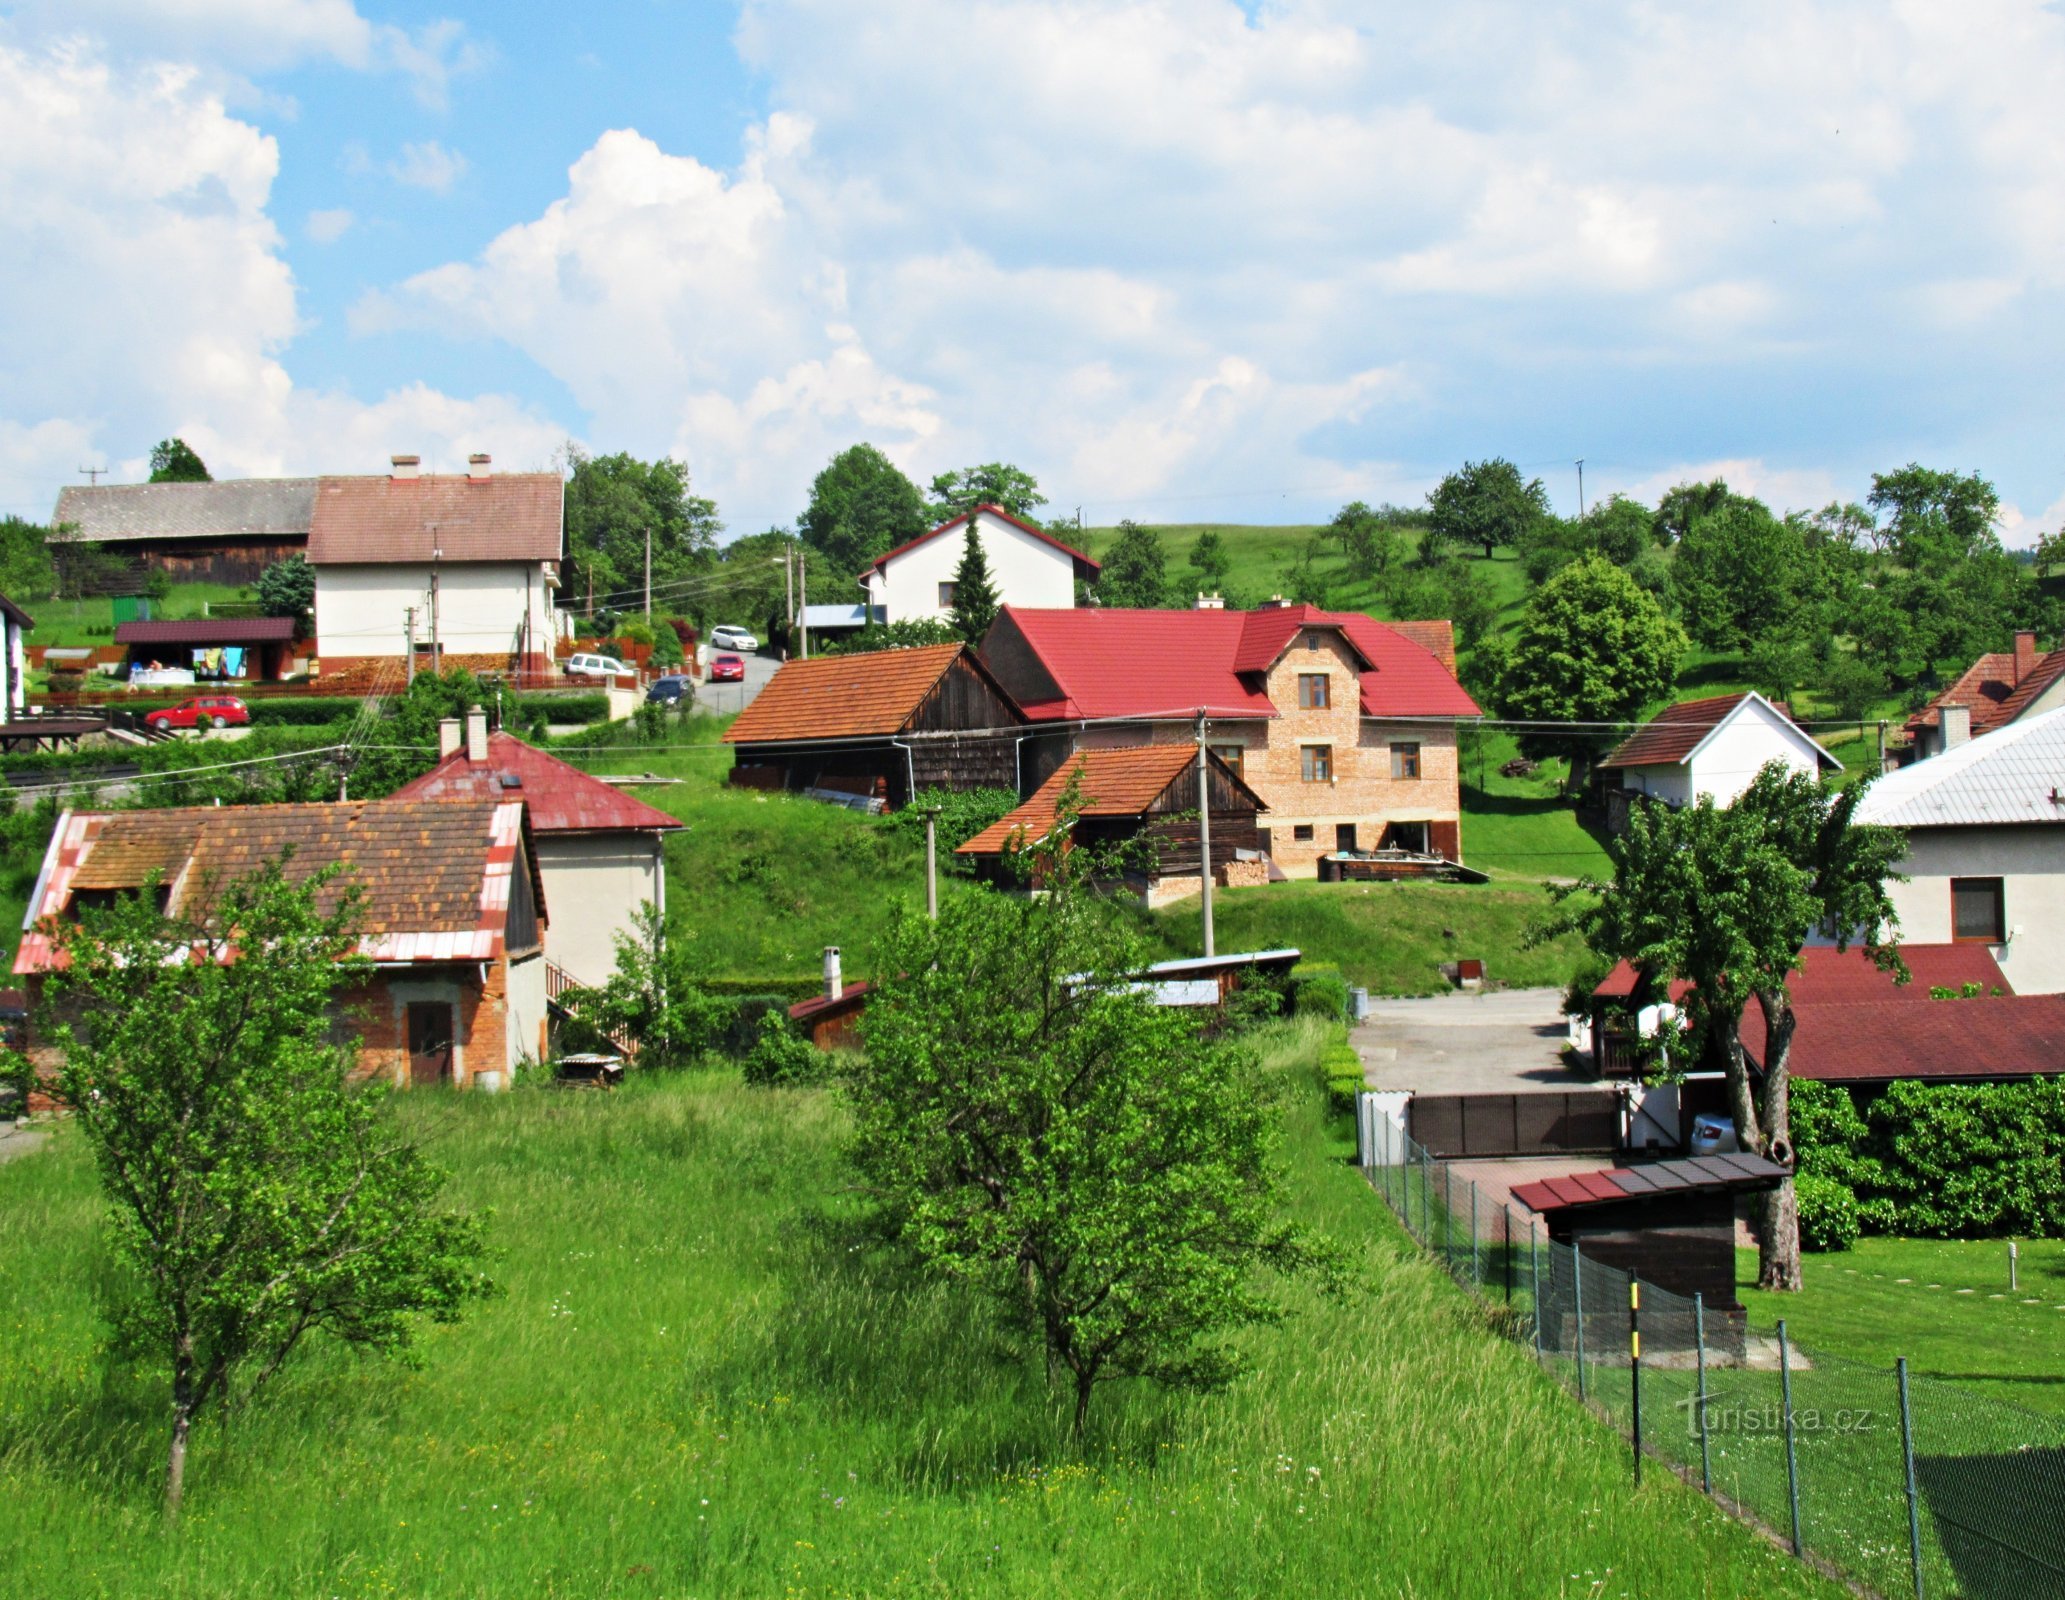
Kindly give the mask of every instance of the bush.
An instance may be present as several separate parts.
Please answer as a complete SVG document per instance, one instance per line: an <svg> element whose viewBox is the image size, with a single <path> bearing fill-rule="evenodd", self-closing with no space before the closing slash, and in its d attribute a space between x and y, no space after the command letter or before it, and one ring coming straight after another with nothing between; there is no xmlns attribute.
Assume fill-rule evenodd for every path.
<svg viewBox="0 0 2065 1600"><path fill-rule="evenodd" d="M1317 1015L1340 1021L1347 1019L1349 1003L1348 987L1337 964L1300 961L1291 971L1292 1010L1299 1015Z"/></svg>
<svg viewBox="0 0 2065 1600"><path fill-rule="evenodd" d="M599 692L545 692L519 696L515 701L512 720L528 726L536 715L547 722L565 724L590 724L607 720L609 716L609 704L606 694Z"/></svg>
<svg viewBox="0 0 2065 1600"><path fill-rule="evenodd" d="M364 701L355 697L324 697L283 696L275 698L254 698L247 701L254 725L287 726L324 726L347 717L356 717L361 711Z"/></svg>
<svg viewBox="0 0 2065 1600"><path fill-rule="evenodd" d="M720 1045L723 1054L736 1058L743 1058L753 1050L761 1035L763 1018L768 1014L778 1012L785 1018L791 999L785 994L762 991L737 994L730 997L735 1008Z"/></svg>
<svg viewBox="0 0 2065 1600"><path fill-rule="evenodd" d="M1364 1067L1360 1057L1342 1036L1323 1047L1318 1059L1321 1080L1334 1107L1341 1110L1353 1110L1356 1095L1367 1086Z"/></svg>
<svg viewBox="0 0 2065 1600"><path fill-rule="evenodd" d="M827 1081L833 1074L833 1058L819 1050L790 1023L785 1008L762 1011L758 1038L740 1064L747 1083L763 1086L812 1084Z"/></svg>
<svg viewBox="0 0 2065 1600"><path fill-rule="evenodd" d="M940 808L937 838L942 866L973 870L953 857L954 849L1015 809L1019 802L1014 790L987 788L960 791L937 788L919 790L912 804L888 816L886 826L922 844L924 829L923 811L931 806Z"/></svg>
<svg viewBox="0 0 2065 1600"><path fill-rule="evenodd" d="M1809 1173L1802 1173L1795 1180L1801 1249L1814 1252L1833 1252L1847 1250L1856 1242L1861 1230L1858 1201L1854 1193L1842 1183Z"/></svg>

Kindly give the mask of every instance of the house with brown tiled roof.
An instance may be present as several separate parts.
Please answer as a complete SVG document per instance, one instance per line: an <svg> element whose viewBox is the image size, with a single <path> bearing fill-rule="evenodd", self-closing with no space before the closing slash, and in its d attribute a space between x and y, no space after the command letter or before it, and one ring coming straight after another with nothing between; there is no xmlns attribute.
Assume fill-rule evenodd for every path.
<svg viewBox="0 0 2065 1600"><path fill-rule="evenodd" d="M1075 785L1077 813L1066 844L1106 849L1122 847L1131 858L1123 863L1124 878L1150 908L1202 891L1202 855L1199 763L1195 745L1159 744L1082 750L1059 767L1023 805L955 848L957 855L991 878L1015 883L1014 857L1054 836L1068 789ZM1266 806L1221 758L1208 754L1205 777L1215 881L1221 884L1257 884L1268 881L1268 864L1261 850L1257 819Z"/></svg>
<svg viewBox="0 0 2065 1600"><path fill-rule="evenodd" d="M1794 722L1788 710L1751 691L1676 703L1664 709L1625 740L1598 765L1602 781L1618 784L1606 793L1610 831L1623 830L1630 805L1643 797L1673 807L1688 806L1704 795L1725 809L1774 760L1793 770L1811 773L1838 770L1841 764Z"/></svg>
<svg viewBox="0 0 2065 1600"><path fill-rule="evenodd" d="M985 664L962 644L946 644L788 661L722 736L737 751L731 781L742 786L810 793L876 810L900 808L918 789L1018 788L1024 717Z"/></svg>
<svg viewBox="0 0 2065 1600"><path fill-rule="evenodd" d="M553 657L553 603L562 551L563 483L557 472L494 473L489 455L474 454L464 474L424 474L417 455L395 455L387 475L323 477L315 489L306 554L315 571L315 639L323 673L332 674L375 662L402 666L412 649L422 666L464 665L481 670L548 671Z"/></svg>
<svg viewBox="0 0 2065 1600"><path fill-rule="evenodd" d="M1906 760L1926 759L2031 714L2052 710L2065 704L2065 644L2047 653L2039 651L2033 630L2017 631L2011 651L1983 654L1934 700L1908 718L1904 727L1911 738Z"/></svg>
<svg viewBox="0 0 2065 1600"><path fill-rule="evenodd" d="M664 837L684 826L679 819L504 732L489 733L485 713L476 707L462 726L456 719L441 723L439 764L395 792L397 800L522 800L525 804L541 880L554 913L544 937L552 989L601 986L614 971L617 939L635 933L638 910L648 903L665 915Z"/></svg>
<svg viewBox="0 0 2065 1600"><path fill-rule="evenodd" d="M14 969L32 991L61 959L50 925L153 885L166 915L204 923L217 887L280 860L290 880L302 881L332 866L344 869L322 890L322 902L331 908L348 889L360 894L359 952L373 963L373 976L340 998L340 1025L357 1036L360 1075L385 1077L399 1086L445 1083L504 1088L520 1062L546 1052L545 894L522 799L390 800L102 812L68 811L60 816L32 893Z"/></svg>

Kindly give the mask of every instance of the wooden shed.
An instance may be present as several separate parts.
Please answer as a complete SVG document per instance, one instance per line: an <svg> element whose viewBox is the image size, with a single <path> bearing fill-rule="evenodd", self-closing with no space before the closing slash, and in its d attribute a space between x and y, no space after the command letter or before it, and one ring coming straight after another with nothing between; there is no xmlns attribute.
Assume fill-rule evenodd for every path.
<svg viewBox="0 0 2065 1600"><path fill-rule="evenodd" d="M737 751L731 782L745 786L805 792L882 809L899 809L920 789L1018 788L1019 739L1025 719L979 657L959 643L824 657L785 663L723 736Z"/></svg>

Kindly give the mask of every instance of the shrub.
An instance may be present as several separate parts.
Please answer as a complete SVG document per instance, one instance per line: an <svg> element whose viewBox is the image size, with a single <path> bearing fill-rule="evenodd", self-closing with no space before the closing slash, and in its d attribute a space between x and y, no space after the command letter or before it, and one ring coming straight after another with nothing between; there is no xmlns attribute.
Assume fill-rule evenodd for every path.
<svg viewBox="0 0 2065 1600"><path fill-rule="evenodd" d="M934 806L940 809L937 838L942 865L963 870L973 870L953 857L954 849L1015 809L1019 803L1015 791L999 788L984 788L960 791L929 787L918 792L911 805L889 815L886 826L922 843L924 828L923 810Z"/></svg>
<svg viewBox="0 0 2065 1600"><path fill-rule="evenodd" d="M1858 1200L1846 1185L1832 1179L1804 1172L1794 1180L1801 1248L1806 1251L1827 1252L1847 1250L1855 1243L1861 1232Z"/></svg>
<svg viewBox="0 0 2065 1600"><path fill-rule="evenodd" d="M791 999L782 993L762 991L735 994L730 997L735 1008L719 1048L728 1056L742 1058L752 1051L761 1036L763 1018L768 1014L778 1012L785 1018Z"/></svg>
<svg viewBox="0 0 2065 1600"><path fill-rule="evenodd" d="M248 701L254 726L325 726L344 718L358 716L364 701L355 697L322 697L283 696L275 698L254 698Z"/></svg>
<svg viewBox="0 0 2065 1600"><path fill-rule="evenodd" d="M610 714L607 696L600 692L543 692L519 696L515 702L515 720L528 725L533 713L541 713L547 722L566 724L590 724L606 720Z"/></svg>
<svg viewBox="0 0 2065 1600"><path fill-rule="evenodd" d="M1857 1192L1867 1187L1876 1167L1866 1149L1869 1131L1849 1092L1843 1085L1795 1078L1791 1085L1791 1128L1799 1172L1833 1181Z"/></svg>
<svg viewBox="0 0 2065 1600"><path fill-rule="evenodd" d="M1338 1021L1346 1019L1349 1005L1348 987L1337 964L1301 961L1291 971L1292 1010L1297 1014L1323 1016Z"/></svg>
<svg viewBox="0 0 2065 1600"><path fill-rule="evenodd" d="M1364 1067L1360 1057L1342 1036L1323 1047L1318 1059L1320 1077L1331 1102L1338 1110L1353 1110L1356 1094L1367 1086Z"/></svg>
<svg viewBox="0 0 2065 1600"><path fill-rule="evenodd" d="M764 1086L813 1084L828 1080L833 1075L833 1062L827 1054L820 1051L790 1023L785 1008L762 1011L757 1039L740 1064L747 1083Z"/></svg>
<svg viewBox="0 0 2065 1600"><path fill-rule="evenodd" d="M1992 1085L1930 1084L1901 1079L1872 1105L1868 1118L1874 1187L1894 1203L1899 1233L1922 1237L2055 1236L2065 1232L2065 1087L2056 1079Z"/></svg>

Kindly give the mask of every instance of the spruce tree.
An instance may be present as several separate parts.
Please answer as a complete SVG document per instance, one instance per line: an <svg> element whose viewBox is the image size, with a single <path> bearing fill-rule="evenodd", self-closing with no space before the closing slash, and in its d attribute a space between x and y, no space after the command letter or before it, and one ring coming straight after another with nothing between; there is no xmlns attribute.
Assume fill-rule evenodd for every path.
<svg viewBox="0 0 2065 1600"><path fill-rule="evenodd" d="M951 614L953 627L963 641L971 646L979 645L996 617L1000 602L992 581L984 552L977 533L976 518L971 516L965 528L963 553L955 572L953 604Z"/></svg>

